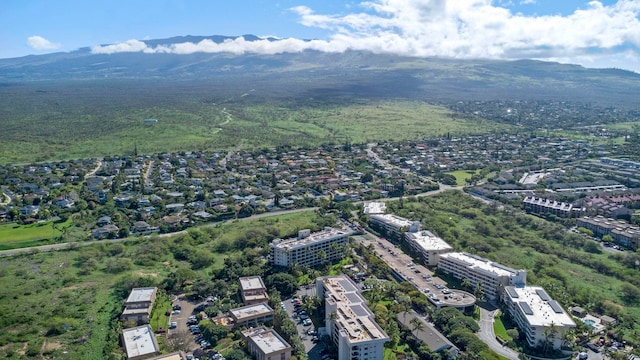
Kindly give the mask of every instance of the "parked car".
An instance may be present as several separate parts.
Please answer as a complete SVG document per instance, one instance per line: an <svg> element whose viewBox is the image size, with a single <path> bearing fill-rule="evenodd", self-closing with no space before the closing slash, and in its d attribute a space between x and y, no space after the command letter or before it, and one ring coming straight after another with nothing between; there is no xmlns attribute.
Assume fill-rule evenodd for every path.
<svg viewBox="0 0 640 360"><path fill-rule="evenodd" d="M308 318L303 320L303 325L306 326L310 326L312 325L312 321Z"/></svg>
<svg viewBox="0 0 640 360"><path fill-rule="evenodd" d="M177 322L174 321L170 323L169 328L169 329L173 329L177 328L177 324L178 326Z"/></svg>
<svg viewBox="0 0 640 360"><path fill-rule="evenodd" d="M183 309L180 307L182 306L178 304L174 304L172 308L174 310L179 310Z"/></svg>

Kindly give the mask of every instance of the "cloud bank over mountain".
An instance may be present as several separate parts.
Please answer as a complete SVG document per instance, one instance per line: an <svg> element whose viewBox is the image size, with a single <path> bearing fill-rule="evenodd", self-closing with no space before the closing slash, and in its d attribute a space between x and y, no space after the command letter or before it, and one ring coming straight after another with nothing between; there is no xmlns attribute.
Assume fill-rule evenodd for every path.
<svg viewBox="0 0 640 360"><path fill-rule="evenodd" d="M592 1L583 9L578 9L568 15L539 16L514 13L490 0L372 0L349 7L350 12L341 14L319 14L305 4L289 9L299 16L299 22L305 26L328 30L331 34L327 39L305 40L291 38L275 40L266 38L255 41L248 41L241 37L218 43L208 40L151 47L141 41L133 40L111 45L93 47L93 53L135 52L187 54L196 52L241 54L246 53L268 54L291 53L312 50L327 52L343 52L349 50L364 50L376 53L391 53L408 56L468 59L536 59L575 63L590 67L619 67L640 72L640 0L621 0L607 7L598 1Z"/></svg>

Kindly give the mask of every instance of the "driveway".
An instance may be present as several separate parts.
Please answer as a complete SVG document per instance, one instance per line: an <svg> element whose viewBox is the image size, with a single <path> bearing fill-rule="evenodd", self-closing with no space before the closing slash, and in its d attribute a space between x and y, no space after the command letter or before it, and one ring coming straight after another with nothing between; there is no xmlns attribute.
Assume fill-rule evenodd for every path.
<svg viewBox="0 0 640 360"><path fill-rule="evenodd" d="M518 353L510 348L501 345L496 339L493 327L494 322L494 318L499 309L482 304L481 307L479 303L480 317L479 325L480 329L477 335L479 339L489 346L489 348L500 355L512 360L518 360Z"/></svg>

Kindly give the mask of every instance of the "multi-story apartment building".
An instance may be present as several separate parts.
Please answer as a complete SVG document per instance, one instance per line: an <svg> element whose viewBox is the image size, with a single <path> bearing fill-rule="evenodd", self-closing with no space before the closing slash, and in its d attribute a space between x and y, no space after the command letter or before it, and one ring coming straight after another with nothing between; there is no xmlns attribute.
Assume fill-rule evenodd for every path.
<svg viewBox="0 0 640 360"><path fill-rule="evenodd" d="M393 237L399 240L402 239L404 231L415 232L420 230L420 223L392 214L373 214L368 216L372 226L377 228L386 232L389 237Z"/></svg>
<svg viewBox="0 0 640 360"><path fill-rule="evenodd" d="M148 323L156 296L157 292L157 288L153 287L149 287L147 288L133 288L129 296L124 304L125 308L121 316L121 320L124 321L131 320L140 323Z"/></svg>
<svg viewBox="0 0 640 360"><path fill-rule="evenodd" d="M575 207L571 204L534 196L527 196L523 201L524 210L531 213L542 215L549 213L564 218L572 218L580 215L581 211L580 207Z"/></svg>
<svg viewBox="0 0 640 360"><path fill-rule="evenodd" d="M632 225L622 220L616 220L599 216L593 217L582 217L577 219L577 226L591 230L595 236L602 237L606 235L610 235L616 243L625 247L633 249L638 249L640 246L640 227Z"/></svg>
<svg viewBox="0 0 640 360"><path fill-rule="evenodd" d="M368 202L364 204L364 209L363 213L367 215L380 214L384 214L386 211L386 203L382 202Z"/></svg>
<svg viewBox="0 0 640 360"><path fill-rule="evenodd" d="M325 300L326 328L329 336L338 350L338 360L382 360L384 355L384 343L390 339L374 319L374 315L367 306L366 302L351 279L344 275L319 278L316 281L316 293Z"/></svg>
<svg viewBox="0 0 640 360"><path fill-rule="evenodd" d="M270 245L270 260L274 265L283 266L292 266L296 264L304 266L314 267L325 263L329 263L341 259L344 255L345 247L348 243L348 238L351 232L329 227L327 227L323 230L318 232L312 233L307 229L299 231L298 237L289 239L277 239L272 241Z"/></svg>
<svg viewBox="0 0 640 360"><path fill-rule="evenodd" d="M541 345L545 342L554 349L558 349L561 347L563 334L570 329L577 326L572 319L557 302L550 297L542 287L528 286L523 287L507 286L504 288L503 299L509 313L525 336L529 346L533 347Z"/></svg>
<svg viewBox="0 0 640 360"><path fill-rule="evenodd" d="M251 328L241 332L247 343L248 352L257 360L290 360L292 353L292 347L274 330L263 326L256 328Z"/></svg>
<svg viewBox="0 0 640 360"><path fill-rule="evenodd" d="M480 283L484 291L484 294L487 298L492 300L500 297L502 287L511 285L516 286L524 286L526 283L526 270L517 270L507 267L484 258L466 253L454 252L439 255L438 269L455 277L462 280L468 279L475 288Z"/></svg>
<svg viewBox="0 0 640 360"><path fill-rule="evenodd" d="M266 288L260 276L251 276L249 277L243 277L239 278L239 288L242 299L245 305L251 305L260 303L264 303L268 302L268 296Z"/></svg>
<svg viewBox="0 0 640 360"><path fill-rule="evenodd" d="M453 250L453 248L441 238L426 230L420 230L422 231L410 232L405 232L405 239L408 245L417 253L422 257L425 265L430 266L434 266L438 264L439 259L439 255L449 252Z"/></svg>
<svg viewBox="0 0 640 360"><path fill-rule="evenodd" d="M230 312L231 323L233 323L233 327L251 326L255 327L267 323L272 323L274 316L274 311L268 304L264 303L249 305L237 308L231 309Z"/></svg>
<svg viewBox="0 0 640 360"><path fill-rule="evenodd" d="M160 354L160 350L150 325L143 325L138 327L123 329L122 332L122 343L128 359L133 360L137 360L148 359L156 355Z"/></svg>

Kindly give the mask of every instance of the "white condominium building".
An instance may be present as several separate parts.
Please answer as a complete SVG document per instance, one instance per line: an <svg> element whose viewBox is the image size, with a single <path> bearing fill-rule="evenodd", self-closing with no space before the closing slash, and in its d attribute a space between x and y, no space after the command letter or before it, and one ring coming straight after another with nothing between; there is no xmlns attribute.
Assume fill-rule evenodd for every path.
<svg viewBox="0 0 640 360"><path fill-rule="evenodd" d="M484 258L466 253L454 252L439 255L438 269L455 277L462 280L469 279L474 287L481 283L486 297L491 300L499 298L502 287L511 285L516 286L524 286L526 283L526 270L517 270L507 267Z"/></svg>
<svg viewBox="0 0 640 360"><path fill-rule="evenodd" d="M256 328L251 328L241 332L246 341L249 353L253 355L256 360L290 360L292 353L292 348L274 329L268 329L263 326Z"/></svg>
<svg viewBox="0 0 640 360"><path fill-rule="evenodd" d="M547 340L551 348L558 349L561 347L563 334L571 328L577 327L575 323L572 319L563 309L558 302L552 299L542 287L529 286L525 287L506 286L504 291L503 300L511 316L515 321L520 329L525 335L529 346L533 347L544 344Z"/></svg>
<svg viewBox="0 0 640 360"><path fill-rule="evenodd" d="M394 236L401 239L403 233L408 231L413 232L419 231L420 227L420 223L416 221L412 221L408 219L392 214L373 214L369 215L369 219L372 225L376 226L383 229L387 232L389 236Z"/></svg>
<svg viewBox="0 0 640 360"><path fill-rule="evenodd" d="M268 296L266 287L260 276L252 276L248 277L239 277L240 292L244 305L249 305L268 302Z"/></svg>
<svg viewBox="0 0 640 360"><path fill-rule="evenodd" d="M386 203L382 202L366 202L364 206L364 214L368 215L377 214L384 214L386 211Z"/></svg>
<svg viewBox="0 0 640 360"><path fill-rule="evenodd" d="M405 239L407 243L413 250L421 255L424 261L424 264L428 266L433 266L437 265L441 254L448 253L454 249L442 239L430 232L425 230L405 233Z"/></svg>
<svg viewBox="0 0 640 360"><path fill-rule="evenodd" d="M295 264L312 267L344 258L344 248L348 243L348 238L351 232L329 227L327 227L319 232L311 233L309 229L301 230L297 238L273 240L270 244L270 260L274 265L283 266L292 266Z"/></svg>
<svg viewBox="0 0 640 360"><path fill-rule="evenodd" d="M366 305L366 300L362 297L357 288L350 278L345 275L335 276L316 279L316 288L318 296L325 299L326 326L328 334L338 349L338 360L382 360L384 356L384 343L390 339L374 319L374 315Z"/></svg>

